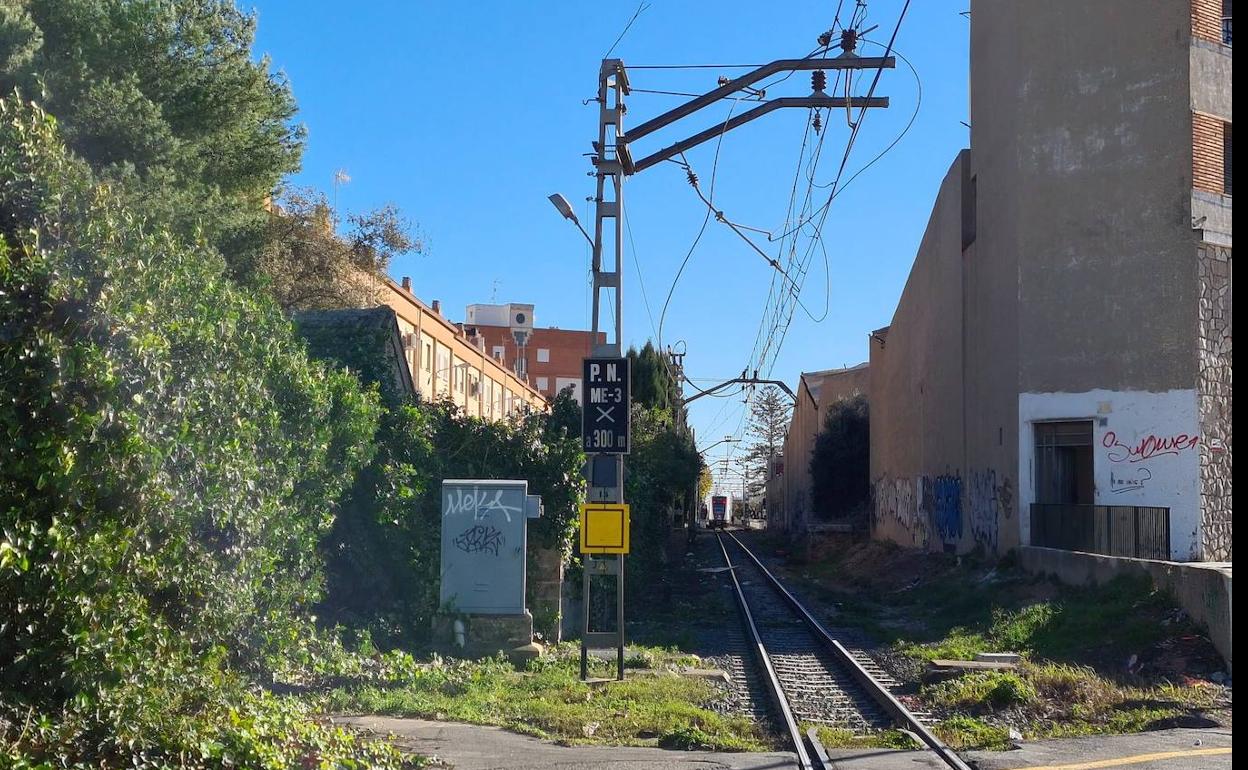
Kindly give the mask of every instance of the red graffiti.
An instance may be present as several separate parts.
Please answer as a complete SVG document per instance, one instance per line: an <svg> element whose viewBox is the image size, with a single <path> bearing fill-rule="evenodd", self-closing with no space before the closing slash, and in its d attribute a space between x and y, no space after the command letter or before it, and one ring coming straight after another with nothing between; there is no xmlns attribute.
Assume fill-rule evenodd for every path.
<svg viewBox="0 0 1248 770"><path fill-rule="evenodd" d="M1182 433L1161 437L1150 433L1133 446L1129 446L1121 442L1114 431L1107 431L1102 442L1104 447L1110 450L1106 455L1111 462L1127 462L1134 463L1164 455L1177 455L1180 451L1193 449L1199 444L1199 436Z"/></svg>

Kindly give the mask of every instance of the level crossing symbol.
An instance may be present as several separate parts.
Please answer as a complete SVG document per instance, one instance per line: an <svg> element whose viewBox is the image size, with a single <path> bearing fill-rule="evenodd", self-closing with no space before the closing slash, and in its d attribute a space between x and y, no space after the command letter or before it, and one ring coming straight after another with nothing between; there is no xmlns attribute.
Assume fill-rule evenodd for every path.
<svg viewBox="0 0 1248 770"><path fill-rule="evenodd" d="M583 448L587 453L608 454L628 454L630 450L630 375L629 358L588 358L584 360L583 382L582 392L585 396L582 431Z"/></svg>

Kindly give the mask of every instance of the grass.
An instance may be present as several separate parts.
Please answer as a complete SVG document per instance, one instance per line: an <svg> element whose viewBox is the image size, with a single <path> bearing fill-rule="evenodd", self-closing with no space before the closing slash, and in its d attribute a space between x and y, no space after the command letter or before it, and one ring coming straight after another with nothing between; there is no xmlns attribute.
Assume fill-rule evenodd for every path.
<svg viewBox="0 0 1248 770"><path fill-rule="evenodd" d="M831 727L826 725L815 725L816 734L821 744L828 749L853 749L880 748L912 750L920 748L919 744L908 735L898 730L887 730L864 733L857 733L848 729ZM802 731L804 734L810 725L802 725Z"/></svg>
<svg viewBox="0 0 1248 770"><path fill-rule="evenodd" d="M864 629L901 656L919 664L936 659L970 660L979 652L1017 652L1024 662L1016 671L971 673L940 682L921 682L921 664L908 668L908 677L924 706L945 717L935 731L954 748L1007 749L1011 725L1028 738L1061 737L1102 733L1126 733L1186 724L1212 724L1207 716L1230 716L1221 688L1189 677L1190 661L1217 668L1217 659L1196 628L1177 611L1169 597L1153 589L1147 578L1121 577L1101 586L1075 588L1037 578L1005 563L992 564L938 554L920 554L873 542L833 546L807 564L791 565L785 570L804 584L804 592L832 606L832 625Z"/></svg>
<svg viewBox="0 0 1248 770"><path fill-rule="evenodd" d="M772 749L771 739L760 727L745 719L723 715L706 707L719 694L714 684L676 674L677 668L696 662L694 658L658 648L630 649L626 663L652 670L618 681L589 685L579 680L579 651L573 644L557 646L522 670L503 660L434 662L385 685L372 684L334 690L329 696L328 707L339 712L356 711L493 725L568 744L645 745L737 751ZM591 675L605 677L614 675L613 662L594 661Z"/></svg>

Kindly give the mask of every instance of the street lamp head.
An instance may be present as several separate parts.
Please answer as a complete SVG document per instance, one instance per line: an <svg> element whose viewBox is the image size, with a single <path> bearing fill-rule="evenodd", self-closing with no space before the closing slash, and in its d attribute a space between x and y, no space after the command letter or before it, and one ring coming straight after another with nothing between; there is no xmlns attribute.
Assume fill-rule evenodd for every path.
<svg viewBox="0 0 1248 770"><path fill-rule="evenodd" d="M560 194L556 193L548 196L548 198L561 215L579 225L579 221L573 208L566 198Z"/></svg>

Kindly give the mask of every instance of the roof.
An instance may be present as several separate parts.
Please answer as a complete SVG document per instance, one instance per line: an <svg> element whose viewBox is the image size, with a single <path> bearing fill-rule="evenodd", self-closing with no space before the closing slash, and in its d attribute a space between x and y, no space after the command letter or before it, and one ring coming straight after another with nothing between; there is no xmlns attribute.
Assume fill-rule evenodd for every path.
<svg viewBox="0 0 1248 770"><path fill-rule="evenodd" d="M386 305L372 308L351 308L296 312L292 317L297 331L307 344L309 352L313 357L333 361L355 372L365 380L378 382L384 390L394 389L396 395L410 396L415 390L404 349L395 311ZM377 341L372 345L366 345L371 339Z"/></svg>

